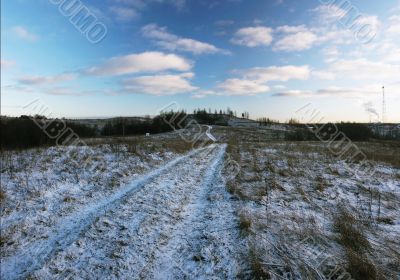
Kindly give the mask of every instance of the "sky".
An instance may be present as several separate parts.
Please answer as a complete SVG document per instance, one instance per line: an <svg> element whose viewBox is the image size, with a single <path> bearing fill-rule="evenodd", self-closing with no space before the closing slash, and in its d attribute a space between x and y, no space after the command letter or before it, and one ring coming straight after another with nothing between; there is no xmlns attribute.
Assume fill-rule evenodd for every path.
<svg viewBox="0 0 400 280"><path fill-rule="evenodd" d="M239 115L245 111L250 113L250 118L267 117L284 122L298 115L299 109L307 105L319 112L322 121L345 121L368 122L373 121L400 122L400 0L367 1L353 0L121 0L3 0L1 4L1 114L11 116L28 114L27 105L38 100L48 108L47 113L52 116L73 118L156 115L164 108L170 106L190 112L197 108L225 109L229 107ZM386 114L382 115L382 86L385 87Z"/></svg>

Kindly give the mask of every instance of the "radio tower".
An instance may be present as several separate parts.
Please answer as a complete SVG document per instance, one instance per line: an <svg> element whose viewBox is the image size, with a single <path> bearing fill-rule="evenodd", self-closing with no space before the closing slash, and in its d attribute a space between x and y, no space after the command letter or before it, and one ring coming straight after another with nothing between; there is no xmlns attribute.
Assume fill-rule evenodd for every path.
<svg viewBox="0 0 400 280"><path fill-rule="evenodd" d="M385 88L386 87L382 86L382 123L385 123L386 105L385 100Z"/></svg>

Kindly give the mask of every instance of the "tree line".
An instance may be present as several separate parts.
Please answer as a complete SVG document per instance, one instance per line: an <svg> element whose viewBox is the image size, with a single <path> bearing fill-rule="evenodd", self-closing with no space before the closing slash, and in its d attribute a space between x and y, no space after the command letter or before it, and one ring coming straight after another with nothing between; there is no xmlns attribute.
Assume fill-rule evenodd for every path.
<svg viewBox="0 0 400 280"><path fill-rule="evenodd" d="M287 134L287 140L298 141L313 141L322 140L327 141L332 140L337 141L341 140L346 137L353 141L367 141L373 138L379 138L379 136L373 133L373 132L367 125L360 123L352 123L348 122L319 124L301 124L296 122L292 122L290 126L298 128L294 132Z"/></svg>
<svg viewBox="0 0 400 280"><path fill-rule="evenodd" d="M173 112L166 112L152 118L116 118L105 120L104 126L99 123L92 125L78 121L64 120L49 120L42 116L0 117L0 128L1 134L0 141L1 149L23 149L55 144L55 139L51 139L35 122L47 122L51 125L46 129L64 125L80 137L124 136L143 135L147 133L153 134L167 132L177 129L184 128L189 122L193 120L200 124L215 125L222 125L226 127L228 119L236 114L228 108L226 111L214 111L203 109L198 109L194 110L193 114L188 115L185 111ZM335 129L341 132L353 141L366 141L372 138L383 138L375 133L366 125L358 123L342 123L335 124ZM315 134L307 128L305 124L301 124L295 121L291 121L289 126L297 128L292 132L287 134L287 140L297 141L318 140ZM328 137L332 136L333 124L318 124L319 135L325 135ZM257 120L262 126L279 122L266 118L261 118ZM243 113L244 117L249 115Z"/></svg>

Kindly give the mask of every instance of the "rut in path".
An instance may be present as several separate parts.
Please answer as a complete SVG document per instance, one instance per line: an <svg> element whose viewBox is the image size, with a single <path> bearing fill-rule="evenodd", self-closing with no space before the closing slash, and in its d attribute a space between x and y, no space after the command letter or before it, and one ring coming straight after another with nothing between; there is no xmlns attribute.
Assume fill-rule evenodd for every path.
<svg viewBox="0 0 400 280"><path fill-rule="evenodd" d="M220 173L226 146L218 145L204 150L174 166L174 170L157 178L130 196L100 218L87 229L76 242L52 258L39 270L33 275L42 279L58 277L76 279L156 279L213 278L230 279L235 278L241 268L240 259L244 259L238 254L238 235L236 222L230 198L226 191Z"/></svg>
<svg viewBox="0 0 400 280"><path fill-rule="evenodd" d="M1 279L22 279L39 269L55 255L59 252L63 252L67 248L83 234L100 217L104 215L118 205L124 200L157 178L163 175L172 173L177 165L201 154L209 151L214 147L208 147L195 150L184 156L180 157L149 173L135 180L130 184L118 190L115 194L89 206L78 213L68 218L61 220L53 230L52 234L48 238L43 240L39 240L32 244L30 244L18 251L13 256L1 259Z"/></svg>
<svg viewBox="0 0 400 280"><path fill-rule="evenodd" d="M222 147L218 152L203 176L203 181L201 185L192 196L190 202L183 211L184 220L175 228L171 237L165 245L160 246L155 250L153 259L149 262L141 273L139 278L146 279L237 279L242 272L247 269L243 254L245 250L240 241L240 233L237 226L237 221L232 204L232 197L227 193L223 178L221 174L225 147Z"/></svg>
<svg viewBox="0 0 400 280"><path fill-rule="evenodd" d="M112 279L116 278L127 279L153 279L158 278L167 279L217 277L224 278L235 278L241 267L237 247L238 234L230 198L225 189L223 179L220 173L223 163L226 145L214 145L191 152L185 156L176 159L138 179L117 191L114 195L87 207L75 215L59 221L58 225L47 239L39 240L27 246L13 256L2 260L1 267L1 279L19 279L31 276L41 279Z"/></svg>

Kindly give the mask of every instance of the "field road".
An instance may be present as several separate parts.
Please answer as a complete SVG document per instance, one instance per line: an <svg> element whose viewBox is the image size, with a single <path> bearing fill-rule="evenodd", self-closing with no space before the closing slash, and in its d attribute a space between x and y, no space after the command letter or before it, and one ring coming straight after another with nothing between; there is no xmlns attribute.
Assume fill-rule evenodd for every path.
<svg viewBox="0 0 400 280"><path fill-rule="evenodd" d="M60 219L47 238L38 240L1 261L1 279L22 279L26 278L41 279L220 279L233 279L240 273L242 257L239 248L239 232L231 197L226 191L221 171L223 167L226 145L213 145L195 150L164 165L144 175L118 190L113 195L86 207L71 217Z"/></svg>

